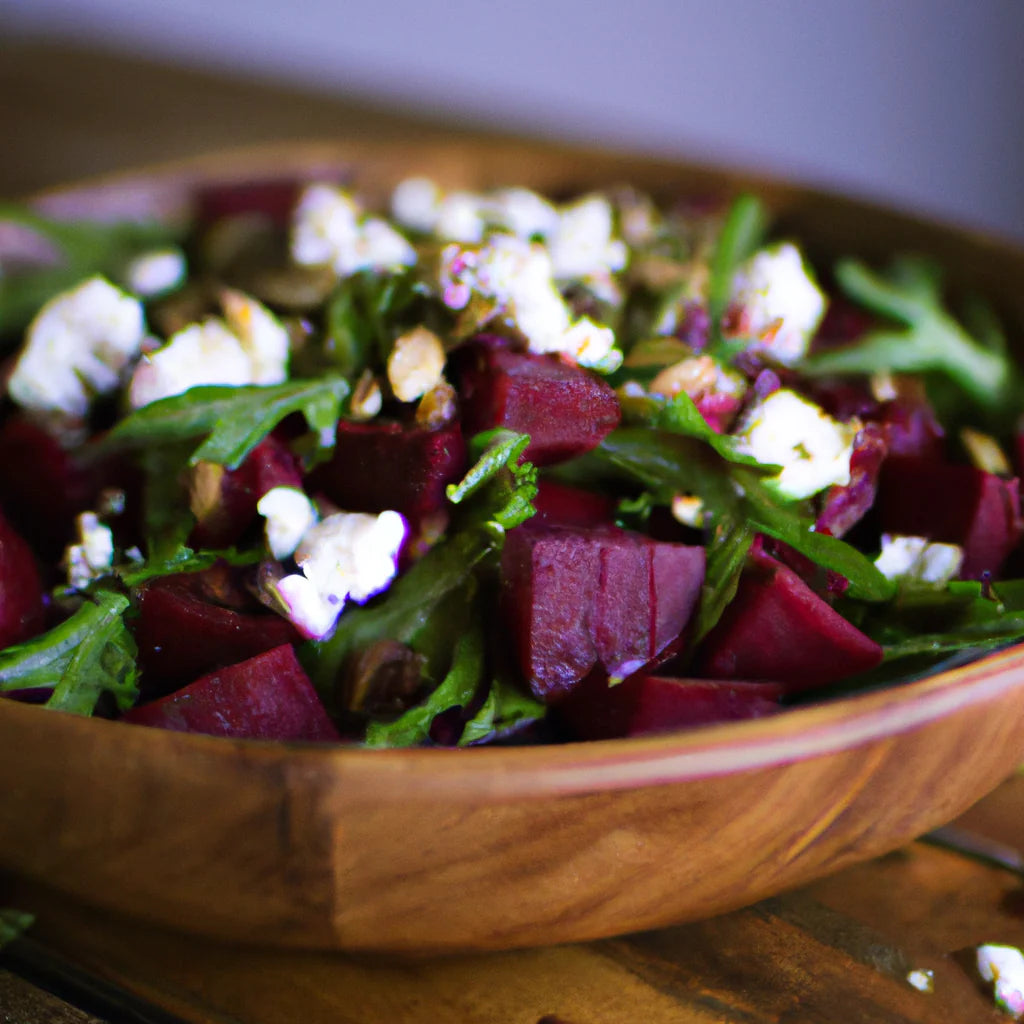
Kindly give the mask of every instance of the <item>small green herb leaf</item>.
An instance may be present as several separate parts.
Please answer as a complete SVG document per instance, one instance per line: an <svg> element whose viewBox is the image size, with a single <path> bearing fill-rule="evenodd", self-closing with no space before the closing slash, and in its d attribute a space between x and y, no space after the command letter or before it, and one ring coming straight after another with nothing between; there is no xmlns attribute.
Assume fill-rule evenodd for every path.
<svg viewBox="0 0 1024 1024"><path fill-rule="evenodd" d="M530 462L520 462L530 442L529 436L496 429L479 435L471 440L471 451L479 454L476 462L458 484L449 485L446 490L447 499L454 504L460 504L478 494L485 517L504 530L510 529L529 519L535 512L532 502L537 492L535 467Z"/></svg>
<svg viewBox="0 0 1024 1024"><path fill-rule="evenodd" d="M29 689L46 689L51 691L46 707L89 716L103 692L112 694L120 710L130 709L137 697L136 646L122 619L129 602L126 597L107 591L99 591L65 622L28 642L0 650L0 693Z"/></svg>
<svg viewBox="0 0 1024 1024"><path fill-rule="evenodd" d="M476 713L465 725L458 746L466 746L478 744L513 731L529 723L538 721L544 717L547 709L544 705L525 693L503 674L499 674L493 681L484 702Z"/></svg>
<svg viewBox="0 0 1024 1024"><path fill-rule="evenodd" d="M121 449L136 449L198 437L206 438L191 454L191 463L207 460L234 469L283 420L292 413L301 413L320 440L321 448L331 448L334 443L334 428L341 414L342 403L349 391L347 381L333 374L318 380L297 380L271 386L208 386L198 387L140 408L118 423L96 447L99 452Z"/></svg>
<svg viewBox="0 0 1024 1024"><path fill-rule="evenodd" d="M754 531L748 524L735 522L722 522L708 541L705 577L692 641L694 645L710 632L718 622L725 609L735 596L747 556L754 539Z"/></svg>
<svg viewBox="0 0 1024 1024"><path fill-rule="evenodd" d="M0 951L6 945L19 937L34 923L35 918L33 914L12 908L0 907Z"/></svg>
<svg viewBox="0 0 1024 1024"><path fill-rule="evenodd" d="M721 322L729 303L734 275L741 263L755 252L764 239L768 223L767 211L761 201L748 193L738 197L730 208L717 241L711 261L708 304L712 335L712 353L717 354L722 343Z"/></svg>

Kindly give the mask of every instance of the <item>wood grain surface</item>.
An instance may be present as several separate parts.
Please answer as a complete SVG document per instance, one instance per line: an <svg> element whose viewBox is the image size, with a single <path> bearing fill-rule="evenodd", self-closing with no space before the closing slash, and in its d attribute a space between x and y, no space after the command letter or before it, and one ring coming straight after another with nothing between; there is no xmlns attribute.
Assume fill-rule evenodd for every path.
<svg viewBox="0 0 1024 1024"><path fill-rule="evenodd" d="M5 895L39 914L32 936L90 970L193 1024L508 1024L862 1024L995 1024L1005 1020L973 969L975 946L988 940L1024 946L1024 891L1021 876L921 842L846 870L801 889L707 921L601 941L512 952L418 959L266 949L254 933L249 947L187 937L112 915L99 915L35 885L10 882ZM1009 781L960 820L977 831L1008 843L1021 834L1024 806L1024 779ZM934 972L934 992L921 993L910 986L906 973L915 968Z"/></svg>

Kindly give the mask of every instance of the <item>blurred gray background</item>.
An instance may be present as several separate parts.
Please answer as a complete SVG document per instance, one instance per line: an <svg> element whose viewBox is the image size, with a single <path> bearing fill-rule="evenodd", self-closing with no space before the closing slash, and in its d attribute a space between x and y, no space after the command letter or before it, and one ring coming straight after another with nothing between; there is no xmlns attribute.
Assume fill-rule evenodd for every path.
<svg viewBox="0 0 1024 1024"><path fill-rule="evenodd" d="M472 127L485 126L537 136L552 136L740 164L879 199L951 221L1024 239L1024 0L726 0L704 3L664 0L507 0L503 3L388 0L368 3L307 0L0 0L0 37L5 43L42 36L267 82ZM8 91L0 106L18 101Z"/></svg>

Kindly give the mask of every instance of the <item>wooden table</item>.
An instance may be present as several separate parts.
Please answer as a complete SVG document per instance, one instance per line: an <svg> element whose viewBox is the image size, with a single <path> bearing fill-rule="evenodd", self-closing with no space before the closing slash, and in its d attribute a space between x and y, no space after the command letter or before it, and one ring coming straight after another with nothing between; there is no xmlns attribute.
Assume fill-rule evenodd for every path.
<svg viewBox="0 0 1024 1024"><path fill-rule="evenodd" d="M1019 873L920 842L792 893L710 921L600 942L499 954L413 961L229 947L164 932L137 922L108 918L14 879L0 880L0 905L18 906L38 915L30 935L0 956L0 1023L9 1024L188 1021L192 1024L436 1024L617 1024L907 1022L982 1024L1004 1020L974 974L973 948L988 940L1024 946L1024 894ZM381 107L363 99L335 99L120 57L8 40L0 44L0 80L6 144L0 166L0 195L12 196L84 175L234 144L329 135L421 138L483 129ZM962 819L961 825L1024 851L1024 779L1013 779ZM919 993L906 980L911 968L934 971L934 994ZM39 985L55 987L64 998L44 993Z"/></svg>

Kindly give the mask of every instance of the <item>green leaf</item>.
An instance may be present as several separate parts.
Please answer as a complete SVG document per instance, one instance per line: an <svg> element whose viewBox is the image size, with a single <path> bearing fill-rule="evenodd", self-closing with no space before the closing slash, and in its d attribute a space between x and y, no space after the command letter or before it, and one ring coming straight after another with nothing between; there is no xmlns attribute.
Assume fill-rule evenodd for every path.
<svg viewBox="0 0 1024 1024"><path fill-rule="evenodd" d="M498 429L480 434L471 440L470 451L477 455L477 460L458 484L447 485L446 494L449 501L458 505L475 496L484 499L477 502L483 510L483 518L494 523L502 530L511 529L530 518L535 512L532 502L537 493L536 470L532 463L520 461L530 442L530 436Z"/></svg>
<svg viewBox="0 0 1024 1024"><path fill-rule="evenodd" d="M311 644L308 650L308 670L319 692L329 700L341 671L352 654L381 639L390 639L409 644L426 625L437 607L456 591L466 586L476 566L494 549L496 540L482 531L468 530L451 537L435 546L394 582L381 600L365 606L347 609L340 618L335 632L329 639Z"/></svg>
<svg viewBox="0 0 1024 1024"><path fill-rule="evenodd" d="M722 522L708 542L705 578L691 644L695 645L715 627L725 609L735 596L747 556L754 539L754 531L748 524L737 522Z"/></svg>
<svg viewBox="0 0 1024 1024"><path fill-rule="evenodd" d="M111 693L121 711L130 708L138 697L135 642L122 620L129 603L127 597L107 591L97 591L66 621L32 640L0 650L0 693L29 689L47 689L51 691L46 707L89 716L103 692Z"/></svg>
<svg viewBox="0 0 1024 1024"><path fill-rule="evenodd" d="M483 628L478 618L456 641L449 671L438 686L423 702L409 709L392 722L373 722L368 726L365 743L369 747L405 747L418 745L428 738L430 727L436 715L455 707L467 707L472 701L482 679L485 660L485 648Z"/></svg>
<svg viewBox="0 0 1024 1024"><path fill-rule="evenodd" d="M822 567L839 572L850 581L849 596L872 601L889 599L896 588L874 565L872 561L844 541L813 531L813 520L772 493L762 481L759 470L729 462L707 444L696 438L638 428L621 428L609 434L595 450L595 454L638 480L667 505L674 494L694 494L703 499L711 527L722 521L745 522L753 529L789 544Z"/></svg>
<svg viewBox="0 0 1024 1024"><path fill-rule="evenodd" d="M331 448L334 443L334 429L341 414L342 403L349 391L348 383L339 376L330 375L318 380L297 380L269 386L205 386L193 388L180 395L165 398L136 410L116 425L94 449L100 453L123 449L138 449L200 437L206 438L190 455L191 464L206 460L234 469L283 420L292 413L302 413L310 429L319 436L321 448Z"/></svg>
<svg viewBox="0 0 1024 1024"><path fill-rule="evenodd" d="M738 267L759 248L763 241L768 225L767 212L762 202L752 195L745 194L738 197L731 206L719 235L710 264L709 294L708 305L712 336L711 348L714 355L722 343L721 322L727 309L732 289L732 281Z"/></svg>
<svg viewBox="0 0 1024 1024"><path fill-rule="evenodd" d="M493 681L483 704L477 712L465 725L458 745L462 747L481 743L512 731L526 724L538 721L545 716L547 709L543 704L527 694L504 674L499 674Z"/></svg>
<svg viewBox="0 0 1024 1024"><path fill-rule="evenodd" d="M6 945L19 937L34 923L35 918L33 914L12 908L0 907L0 951Z"/></svg>
<svg viewBox="0 0 1024 1024"><path fill-rule="evenodd" d="M61 253L61 264L0 274L0 335L22 330L47 300L97 274L119 279L123 269L133 257L152 249L165 246L175 241L181 232L175 228L152 222L63 222L50 219L25 206L0 203L0 225L7 223L30 229L54 244Z"/></svg>
<svg viewBox="0 0 1024 1024"><path fill-rule="evenodd" d="M200 572L210 568L220 561L233 566L244 566L256 564L262 559L262 553L258 548L246 551L239 551L235 548L197 551L183 544L164 558L150 558L136 564L131 563L115 567L115 574L126 587L133 588L153 579L171 575Z"/></svg>
<svg viewBox="0 0 1024 1024"><path fill-rule="evenodd" d="M801 371L814 375L869 373L884 370L900 373L940 373L951 379L978 408L1004 420L1021 407L1021 378L1000 341L1001 333L994 327L990 316L982 326L984 333L980 339L975 338L943 308L938 278L930 262L905 258L892 264L883 275L854 260L843 260L836 268L837 281L849 296L870 310L904 325L900 328L880 328L869 332L854 344L815 355L804 362ZM978 321L977 306L972 317Z"/></svg>

